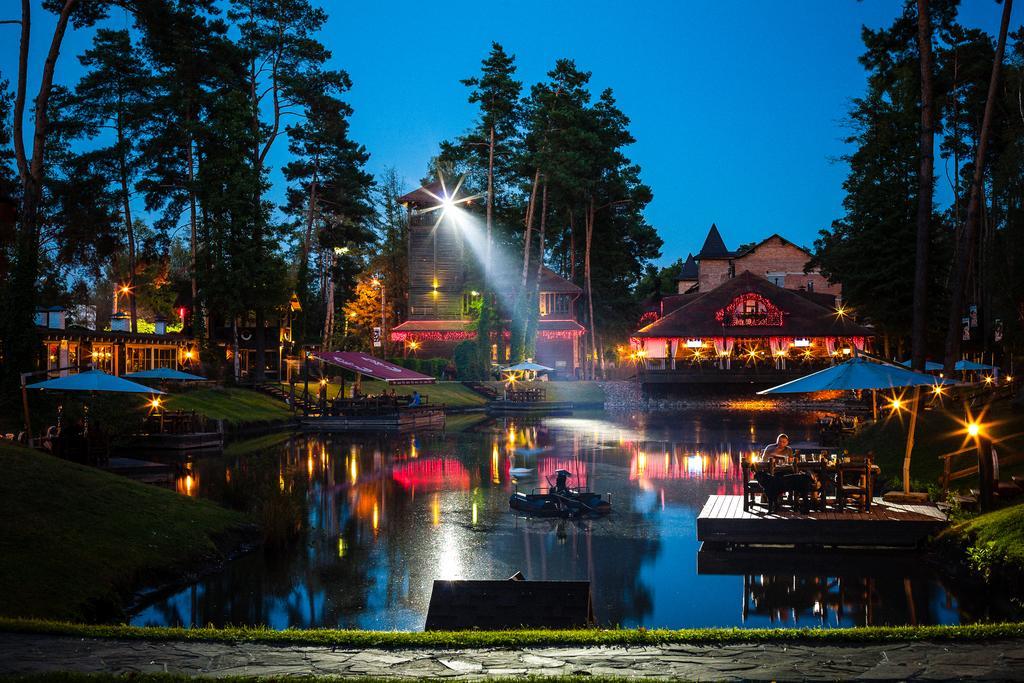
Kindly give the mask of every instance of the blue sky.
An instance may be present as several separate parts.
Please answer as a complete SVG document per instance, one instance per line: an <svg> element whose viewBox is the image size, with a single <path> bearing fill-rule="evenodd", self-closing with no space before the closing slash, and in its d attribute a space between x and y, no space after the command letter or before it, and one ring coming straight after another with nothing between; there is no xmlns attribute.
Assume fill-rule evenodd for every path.
<svg viewBox="0 0 1024 683"><path fill-rule="evenodd" d="M376 174L393 165L413 188L441 140L457 135L472 123L475 112L459 79L475 74L493 39L517 56L521 79L527 84L540 80L558 57L569 57L593 74L593 91L612 87L638 141L629 151L655 195L646 215L665 241L661 264L699 249L710 223L717 223L729 248L778 232L798 243L810 245L820 229L841 215L845 121L850 99L864 91L864 73L858 62L861 26L887 26L903 7L898 0L794 0L722 2L527 0L488 3L336 2L321 1L331 18L321 38L333 52L333 65L348 70L355 84L348 98L355 109L351 134L371 152L370 170ZM963 0L961 22L996 32L1001 7L990 0ZM89 32L70 32L58 66L59 82L74 82L81 72L74 57L89 45ZM17 27L0 26L0 73L13 79L17 55ZM32 56L38 74L52 20L35 8ZM1015 7L1012 26L1024 23L1024 9ZM278 164L286 157L284 140L274 156ZM280 194L280 171L271 176ZM124 26L122 14L111 21Z"/></svg>

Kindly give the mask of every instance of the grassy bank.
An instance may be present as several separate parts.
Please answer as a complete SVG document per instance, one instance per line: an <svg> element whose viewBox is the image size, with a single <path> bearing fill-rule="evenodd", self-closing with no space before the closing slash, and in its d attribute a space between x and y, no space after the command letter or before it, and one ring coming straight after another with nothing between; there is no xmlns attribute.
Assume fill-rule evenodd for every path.
<svg viewBox="0 0 1024 683"><path fill-rule="evenodd" d="M246 518L208 502L190 499L172 492L62 460L18 446L0 445L0 566L0 615L88 620L117 618L125 595L144 582L170 579L183 570L220 559L222 545L247 528Z"/></svg>
<svg viewBox="0 0 1024 683"><path fill-rule="evenodd" d="M460 382L439 382L427 385L404 385L388 386L384 381L363 379L361 385L362 394L373 395L393 391L400 396L409 396L415 391L428 397L430 405L444 405L454 408L482 408L486 403L486 399L472 391ZM341 383L335 380L326 385L327 396L331 399L336 398L341 388ZM320 386L317 381L310 381L310 393L319 396ZM296 392L301 393L305 385L299 381L296 385ZM352 383L349 379L346 383L346 391L351 392ZM285 390L289 389L288 385L283 383Z"/></svg>
<svg viewBox="0 0 1024 683"><path fill-rule="evenodd" d="M781 641L835 643L901 642L925 640L980 640L1024 637L1024 624L1010 623L951 626L890 627L755 629L730 628L668 629L605 629L427 632L320 629L276 631L264 628L178 628L90 625L60 622L0 618L0 630L12 632L61 634L77 637L181 641L250 642L366 648L402 649L407 648L486 648L544 646L656 645L678 643L709 644L774 642Z"/></svg>
<svg viewBox="0 0 1024 683"><path fill-rule="evenodd" d="M545 390L547 401L570 402L578 404L603 404L605 397L604 391L597 382L587 381L571 381L567 382L558 381L554 382L520 382L515 385L519 388L539 388ZM488 383L498 392L503 391L503 384L499 382Z"/></svg>
<svg viewBox="0 0 1024 683"><path fill-rule="evenodd" d="M919 418L911 467L911 481L922 485L937 484L942 471L941 455L958 450L965 445L963 406L947 410L938 409L925 411ZM897 416L880 419L878 423L866 425L846 441L844 447L852 453L874 452L876 461L885 476L897 476L901 473L909 419L905 412ZM999 448L1014 452L1024 450L1024 414L1017 411L1007 402L1001 402L986 414L984 420L988 432L994 440L1000 441ZM1001 478L1006 479L1024 469L1019 466L1001 471ZM976 481L968 479L955 482L961 487L974 486ZM959 466L967 465L967 458L962 458ZM889 412L881 411L880 418Z"/></svg>
<svg viewBox="0 0 1024 683"><path fill-rule="evenodd" d="M1014 589L1019 589L1024 582L1024 503L1017 504L969 517L952 525L939 537L937 545L952 560L956 561L987 582L996 577L999 582Z"/></svg>
<svg viewBox="0 0 1024 683"><path fill-rule="evenodd" d="M223 420L230 425L239 426L247 423L289 419L293 414L282 401L250 389L235 387L215 387L190 391L166 396L165 406L170 410L194 410L213 420Z"/></svg>

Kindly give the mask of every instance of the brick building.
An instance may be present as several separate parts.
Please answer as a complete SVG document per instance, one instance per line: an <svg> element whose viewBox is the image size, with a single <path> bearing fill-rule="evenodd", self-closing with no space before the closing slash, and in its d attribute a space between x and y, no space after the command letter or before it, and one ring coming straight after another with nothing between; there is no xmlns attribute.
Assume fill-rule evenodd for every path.
<svg viewBox="0 0 1024 683"><path fill-rule="evenodd" d="M681 294L693 291L709 291L741 273L750 272L786 289L823 293L838 297L841 293L841 285L829 283L817 268L804 271L812 256L809 252L777 234L739 251L730 251L726 246L715 224L710 229L700 252L695 256L689 255L677 282L677 292Z"/></svg>

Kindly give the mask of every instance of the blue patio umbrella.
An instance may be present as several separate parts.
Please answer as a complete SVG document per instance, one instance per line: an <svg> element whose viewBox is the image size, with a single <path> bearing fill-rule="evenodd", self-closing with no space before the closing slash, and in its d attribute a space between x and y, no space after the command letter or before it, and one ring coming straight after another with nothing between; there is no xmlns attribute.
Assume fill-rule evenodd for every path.
<svg viewBox="0 0 1024 683"><path fill-rule="evenodd" d="M80 373L57 378L25 386L24 389L33 389L66 392L84 392L89 394L100 393L131 393L160 395L164 392L97 370L89 370ZM88 434L88 415L89 403L85 402L85 433ZM26 403L26 428L30 430L30 425Z"/></svg>
<svg viewBox="0 0 1024 683"><path fill-rule="evenodd" d="M758 392L758 394L797 393L810 393L841 390L872 390L913 387L914 391L903 469L903 479L904 493L909 493L909 472L922 386L950 385L957 384L953 380L944 379L906 369L900 366L861 357L856 357L847 361L772 388Z"/></svg>
<svg viewBox="0 0 1024 683"><path fill-rule="evenodd" d="M163 394L163 392L144 385L117 377L98 370L91 370L57 378L29 385L25 388L32 389L75 392L74 391L102 393L132 393Z"/></svg>
<svg viewBox="0 0 1024 683"><path fill-rule="evenodd" d="M146 379L166 381L207 381L207 378L169 368L162 367L126 374L123 377L137 379Z"/></svg>
<svg viewBox="0 0 1024 683"><path fill-rule="evenodd" d="M931 361L925 361L925 372L937 372L943 370L943 364ZM912 360L908 359L899 364L904 367L910 368L912 364Z"/></svg>
<svg viewBox="0 0 1024 683"><path fill-rule="evenodd" d="M774 387L758 392L758 394L797 393L809 393L840 390L881 390L900 387L933 386L937 384L956 384L952 380L944 379L906 369L902 367L861 357L856 357L828 368Z"/></svg>
<svg viewBox="0 0 1024 683"><path fill-rule="evenodd" d="M956 362L954 369L957 371L991 371L996 369L995 366L988 365L966 360L961 360Z"/></svg>

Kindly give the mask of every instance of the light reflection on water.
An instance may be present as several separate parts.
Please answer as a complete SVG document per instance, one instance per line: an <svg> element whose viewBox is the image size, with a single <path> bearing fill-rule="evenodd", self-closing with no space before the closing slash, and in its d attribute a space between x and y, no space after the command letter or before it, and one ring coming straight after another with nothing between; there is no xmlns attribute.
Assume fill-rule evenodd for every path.
<svg viewBox="0 0 1024 683"><path fill-rule="evenodd" d="M262 452L195 460L176 483L179 493L208 497L242 509L260 501L263 511L287 530L292 522L303 529L297 541L281 549L256 552L229 563L226 569L143 609L132 618L134 624L261 624L276 628L327 626L390 629L422 629L433 579L503 579L521 570L528 579L592 580L596 617L601 624L655 627L947 623L987 618L986 606L958 600L919 562L912 561L886 572L884 560L857 567L842 557L825 562L791 553L780 558L699 556L694 522L708 495L741 492L740 460L784 430L796 440L814 440L814 415L733 412L663 415L579 416L530 420L488 420L459 433L424 433L416 435L302 435ZM612 497L614 512L607 518L577 521L521 518L509 512L508 497L517 487L531 490L560 467L574 472L581 483ZM518 481L509 474L512 467L531 468L531 475Z"/></svg>

